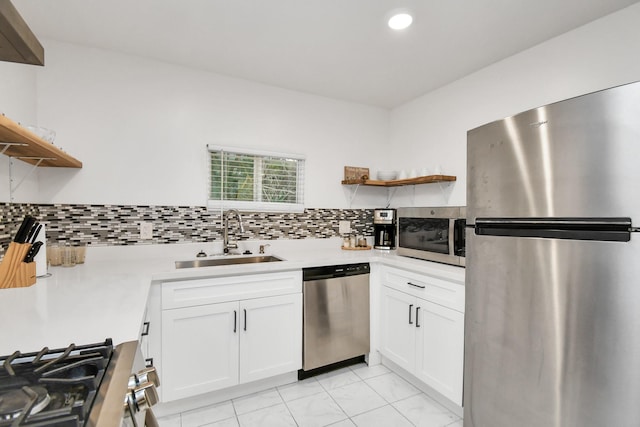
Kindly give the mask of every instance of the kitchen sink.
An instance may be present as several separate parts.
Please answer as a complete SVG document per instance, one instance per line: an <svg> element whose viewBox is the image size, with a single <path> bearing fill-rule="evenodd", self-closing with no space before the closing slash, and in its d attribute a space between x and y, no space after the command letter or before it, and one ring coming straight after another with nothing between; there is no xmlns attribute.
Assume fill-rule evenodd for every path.
<svg viewBox="0 0 640 427"><path fill-rule="evenodd" d="M241 256L237 257L200 259L180 261L176 261L175 264L177 269L188 268L195 268L213 266L235 265L242 264L248 264L283 261L282 259L271 255L261 255L259 256L251 256L245 257Z"/></svg>

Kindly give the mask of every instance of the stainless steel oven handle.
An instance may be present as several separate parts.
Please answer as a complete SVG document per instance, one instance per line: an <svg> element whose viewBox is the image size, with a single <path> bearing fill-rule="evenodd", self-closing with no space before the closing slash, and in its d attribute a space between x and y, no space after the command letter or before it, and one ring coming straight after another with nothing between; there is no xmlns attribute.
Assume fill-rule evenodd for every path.
<svg viewBox="0 0 640 427"><path fill-rule="evenodd" d="M145 414L145 427L160 427L156 417L155 416L151 409L148 409Z"/></svg>

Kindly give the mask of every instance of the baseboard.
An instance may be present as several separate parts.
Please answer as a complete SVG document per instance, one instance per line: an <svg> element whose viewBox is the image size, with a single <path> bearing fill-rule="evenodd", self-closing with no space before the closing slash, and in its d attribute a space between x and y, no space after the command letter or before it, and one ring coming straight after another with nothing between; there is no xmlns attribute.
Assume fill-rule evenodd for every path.
<svg viewBox="0 0 640 427"><path fill-rule="evenodd" d="M200 395L169 402L160 403L153 407L154 414L159 418L193 410L262 391L275 387L292 383L297 382L297 371L287 373L273 377L227 388Z"/></svg>
<svg viewBox="0 0 640 427"><path fill-rule="evenodd" d="M381 363L395 373L426 394L431 398L461 418L463 417L463 407L458 405L431 387L416 378L416 377L382 355Z"/></svg>

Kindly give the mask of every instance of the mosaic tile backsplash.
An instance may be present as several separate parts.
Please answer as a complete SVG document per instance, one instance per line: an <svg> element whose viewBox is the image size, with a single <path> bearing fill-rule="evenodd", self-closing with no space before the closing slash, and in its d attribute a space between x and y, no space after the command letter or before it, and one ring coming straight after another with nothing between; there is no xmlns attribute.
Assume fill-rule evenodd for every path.
<svg viewBox="0 0 640 427"><path fill-rule="evenodd" d="M222 223L219 211L210 211L204 206L157 206L46 204L25 204L5 203L0 205L0 255L3 254L25 215L30 214L45 224L48 243L83 243L97 245L169 244L173 243L206 242L222 239ZM283 239L326 238L338 236L339 221L348 219L354 232L368 236L373 234L373 210L363 209L307 209L301 213L268 213L262 212L242 213L244 233L232 222L230 228L230 238L234 240L258 239L262 240ZM153 223L153 240L141 240L139 236L139 225L141 221Z"/></svg>

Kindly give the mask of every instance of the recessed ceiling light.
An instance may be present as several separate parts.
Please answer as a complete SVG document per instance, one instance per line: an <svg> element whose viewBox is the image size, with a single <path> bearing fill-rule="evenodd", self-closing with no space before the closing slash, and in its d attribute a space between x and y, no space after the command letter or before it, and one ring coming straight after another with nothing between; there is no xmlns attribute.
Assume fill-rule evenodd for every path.
<svg viewBox="0 0 640 427"><path fill-rule="evenodd" d="M389 19L388 23L389 27L395 30L400 30L405 29L410 26L413 20L412 16L405 12L401 12L403 13L398 13L394 15Z"/></svg>

